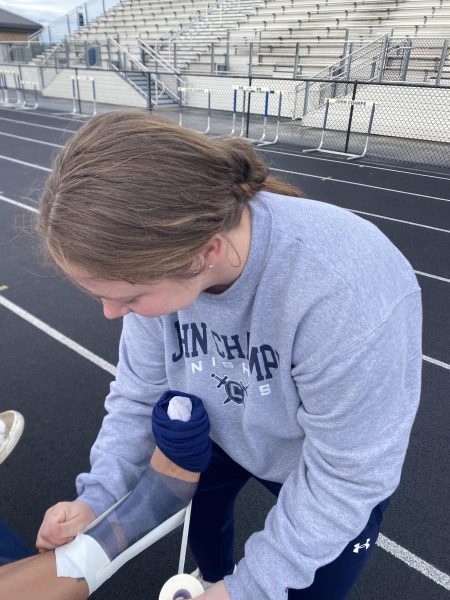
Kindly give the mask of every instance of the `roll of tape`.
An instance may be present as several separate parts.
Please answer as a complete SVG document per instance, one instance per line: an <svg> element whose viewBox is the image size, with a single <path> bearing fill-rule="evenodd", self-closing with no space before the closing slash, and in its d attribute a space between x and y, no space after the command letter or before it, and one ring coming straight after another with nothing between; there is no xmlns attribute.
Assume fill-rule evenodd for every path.
<svg viewBox="0 0 450 600"><path fill-rule="evenodd" d="M203 586L201 584L195 577L185 574L176 575L167 581L162 588L159 596L159 600L183 600L197 597L204 592Z"/></svg>

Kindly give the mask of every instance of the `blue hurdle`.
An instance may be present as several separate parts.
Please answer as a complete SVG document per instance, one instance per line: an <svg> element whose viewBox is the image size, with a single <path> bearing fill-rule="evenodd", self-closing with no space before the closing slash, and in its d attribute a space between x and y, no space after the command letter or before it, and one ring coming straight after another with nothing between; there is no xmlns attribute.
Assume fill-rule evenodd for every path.
<svg viewBox="0 0 450 600"><path fill-rule="evenodd" d="M282 100L283 94L281 90L273 90L268 88L249 86L233 86L233 114L232 129L229 135L234 136L236 131L238 97L238 93L242 92L241 128L238 138L239 137L243 138L252 143L254 143L258 146L262 146L275 144L278 140L281 115ZM245 122L245 117L247 101L252 93L265 94L265 101L262 134L260 138L248 138L244 136ZM271 95L278 96L278 108L275 138L269 141L266 140L267 126L269 114L269 100Z"/></svg>

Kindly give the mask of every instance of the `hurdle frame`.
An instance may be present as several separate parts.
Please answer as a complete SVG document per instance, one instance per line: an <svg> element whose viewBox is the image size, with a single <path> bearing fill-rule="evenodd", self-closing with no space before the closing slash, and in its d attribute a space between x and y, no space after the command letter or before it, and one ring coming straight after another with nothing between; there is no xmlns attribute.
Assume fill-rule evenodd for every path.
<svg viewBox="0 0 450 600"><path fill-rule="evenodd" d="M368 148L368 144L372 129L376 106L375 101L364 101L351 99L333 98L327 98L320 142L318 146L314 148L304 149L302 153L310 153L315 152L324 153L346 157L348 161L359 159L364 157ZM323 146L328 118L330 104L343 104L351 106L349 119L351 120L353 115L354 106L365 106L372 107L368 127L366 134L365 143L363 151L361 154L357 154L346 152L324 149Z"/></svg>
<svg viewBox="0 0 450 600"><path fill-rule="evenodd" d="M207 88L195 87L178 87L179 97L179 125L183 127L183 94L185 94L184 98L186 102L186 93L191 92L202 92L207 94L208 109L207 116L207 124L206 129L199 132L204 134L208 134L210 130L211 120L211 90Z"/></svg>
<svg viewBox="0 0 450 600"><path fill-rule="evenodd" d="M39 100L38 91L39 85L36 81L28 80L20 80L20 86L21 104L17 106L17 110L36 110L39 104ZM34 105L27 105L27 102L25 85L29 85L33 86L34 100Z"/></svg>
<svg viewBox="0 0 450 600"><path fill-rule="evenodd" d="M241 91L243 95L242 100L241 123L241 129L238 137L242 138L250 143L255 144L259 147L263 146L276 144L279 137L279 130L281 118L281 113L283 93L282 90L273 90L264 87L246 86L233 86L233 110L232 129L229 135L233 137L236 130L236 123L238 99L238 92ZM244 136L245 119L247 100L250 102L251 93L265 93L265 101L262 134L260 138L249 138ZM267 126L269 114L269 99L271 94L278 95L278 111L277 116L275 138L270 141L266 141Z"/></svg>
<svg viewBox="0 0 450 600"><path fill-rule="evenodd" d="M18 81L18 74L16 71L5 69L0 69L0 106L11 108L17 107L20 103L20 87ZM16 100L14 103L10 100L9 95L8 83L7 79L8 75L12 75L14 78L14 83L16 96Z"/></svg>
<svg viewBox="0 0 450 600"><path fill-rule="evenodd" d="M79 75L71 75L72 87L72 95L73 107L71 112L52 113L55 116L63 116L70 115L85 118L91 118L97 114L96 106L97 104L95 78L91 76ZM89 101L93 103L92 113L81 113L81 95L79 87L79 80L91 81L92 96L92 100ZM77 110L77 102L80 106L80 110Z"/></svg>

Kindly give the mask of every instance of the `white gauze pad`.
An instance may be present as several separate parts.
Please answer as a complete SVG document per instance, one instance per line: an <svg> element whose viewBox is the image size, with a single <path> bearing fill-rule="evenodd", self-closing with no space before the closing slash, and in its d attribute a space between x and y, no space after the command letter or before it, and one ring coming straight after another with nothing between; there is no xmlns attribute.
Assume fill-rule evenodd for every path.
<svg viewBox="0 0 450 600"><path fill-rule="evenodd" d="M191 418L192 410L192 404L191 400L187 397L179 396L174 396L170 401L168 406L167 413L171 420L177 419L185 422L189 422Z"/></svg>

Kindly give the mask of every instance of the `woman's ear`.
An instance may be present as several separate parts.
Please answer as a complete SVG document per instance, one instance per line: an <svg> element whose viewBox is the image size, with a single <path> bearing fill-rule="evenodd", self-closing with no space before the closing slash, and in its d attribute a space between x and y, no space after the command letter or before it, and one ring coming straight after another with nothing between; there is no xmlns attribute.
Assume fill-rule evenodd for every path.
<svg viewBox="0 0 450 600"><path fill-rule="evenodd" d="M223 238L219 235L214 235L208 242L203 249L201 253L201 260L204 268L208 268L209 264L215 265L220 261L221 255L223 251Z"/></svg>

